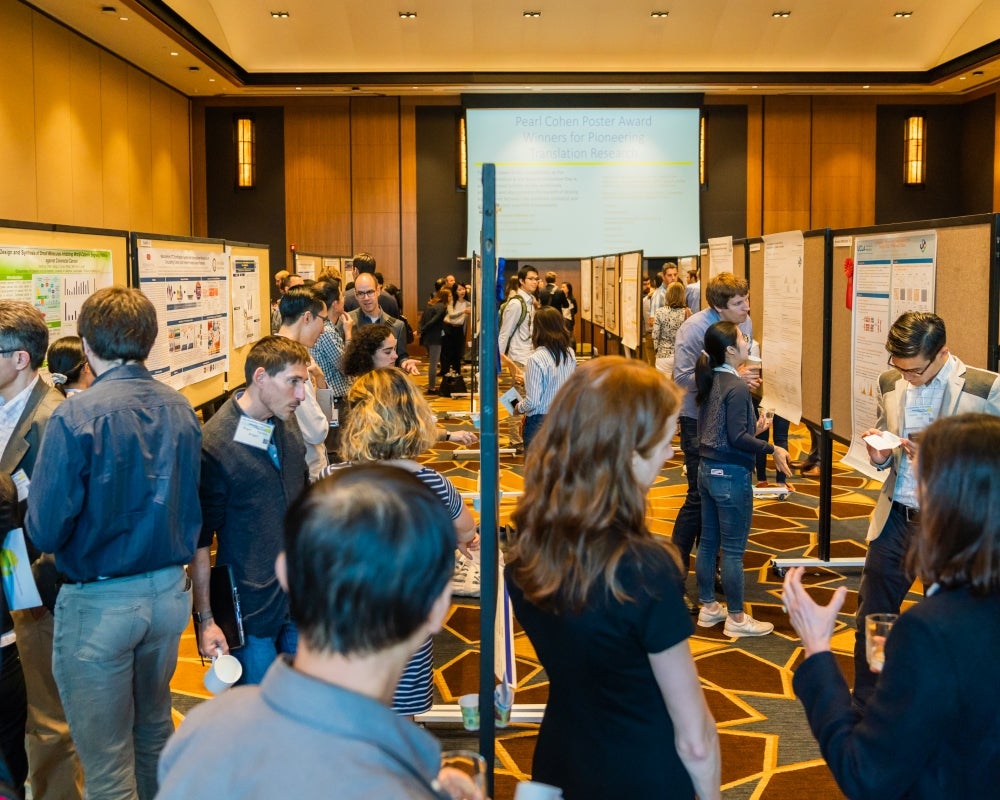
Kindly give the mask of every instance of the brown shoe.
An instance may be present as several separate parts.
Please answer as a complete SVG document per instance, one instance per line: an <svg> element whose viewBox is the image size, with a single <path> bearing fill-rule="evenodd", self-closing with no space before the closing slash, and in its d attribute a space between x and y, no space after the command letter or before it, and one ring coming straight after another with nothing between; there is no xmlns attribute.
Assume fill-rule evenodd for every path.
<svg viewBox="0 0 1000 800"><path fill-rule="evenodd" d="M821 468L817 465L813 465L807 468L803 468L801 471L801 475L809 477L819 477L821 474Z"/></svg>

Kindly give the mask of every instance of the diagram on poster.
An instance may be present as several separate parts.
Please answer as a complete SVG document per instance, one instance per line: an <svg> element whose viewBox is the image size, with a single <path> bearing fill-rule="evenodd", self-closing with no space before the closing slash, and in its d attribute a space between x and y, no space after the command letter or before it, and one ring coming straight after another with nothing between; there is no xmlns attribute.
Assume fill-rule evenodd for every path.
<svg viewBox="0 0 1000 800"><path fill-rule="evenodd" d="M50 340L77 333L77 320L82 302L96 290L113 285L112 254L110 250L67 249L0 245L0 299L28 302L44 314L50 334Z"/></svg>
<svg viewBox="0 0 1000 800"><path fill-rule="evenodd" d="M261 336L261 303L259 279L259 257L246 255L231 257L232 271L231 297L232 301L233 339L233 347L237 348L258 340Z"/></svg>
<svg viewBox="0 0 1000 800"><path fill-rule="evenodd" d="M228 371L229 290L227 257L223 252L152 247L150 240L140 240L138 246L139 288L153 303L157 310L160 332L147 361L147 367L154 376L177 389Z"/></svg>

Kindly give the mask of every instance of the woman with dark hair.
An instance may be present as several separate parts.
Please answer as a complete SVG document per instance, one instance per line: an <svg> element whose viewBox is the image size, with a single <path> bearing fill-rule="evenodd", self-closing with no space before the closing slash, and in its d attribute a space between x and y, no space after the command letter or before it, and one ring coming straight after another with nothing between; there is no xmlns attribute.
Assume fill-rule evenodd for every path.
<svg viewBox="0 0 1000 800"><path fill-rule="evenodd" d="M674 348L677 332L682 324L691 314L686 304L685 286L679 282L674 282L668 285L666 292L666 303L655 311L652 329L652 336L656 351L655 367L672 378L674 363Z"/></svg>
<svg viewBox="0 0 1000 800"><path fill-rule="evenodd" d="M561 787L567 800L622 798L694 798L717 800L720 796L720 760L717 730L701 689L688 642L693 627L683 600L683 573L676 550L665 538L651 535L646 523L646 494L671 454L681 394L669 379L644 363L611 356L593 360L575 371L556 398L532 455L525 462L524 493L513 516L517 532L508 551L505 576L518 621L524 627L550 679L550 693L534 752L532 779Z"/></svg>
<svg viewBox="0 0 1000 800"><path fill-rule="evenodd" d="M347 377L355 378L374 369L396 365L396 340L390 327L384 324L376 323L355 328L344 352L343 363L343 372Z"/></svg>
<svg viewBox="0 0 1000 800"><path fill-rule="evenodd" d="M444 334L444 321L447 314L448 305L452 298L451 290L442 287L431 297L419 323L420 344L428 350L428 381L427 392L435 395L438 369L438 365L440 361Z"/></svg>
<svg viewBox="0 0 1000 800"><path fill-rule="evenodd" d="M851 798L905 798L916 800L995 797L1000 780L1000 684L990 676L1000 658L1000 418L982 413L940 418L925 429L920 437L917 468L920 526L908 552L907 567L926 587L926 599L901 614L885 641L885 661L875 689L860 715L855 708L846 682L831 651L831 636L848 591L840 586L827 606L816 605L802 585L803 568L790 569L785 579L783 597L792 625L801 637L805 659L795 673L793 684L829 767L842 791Z"/></svg>
<svg viewBox="0 0 1000 800"><path fill-rule="evenodd" d="M748 359L749 343L734 323L720 320L709 327L704 336L704 350L695 367L696 401L699 408L698 429L700 438L698 480L702 512L701 538L696 560L696 577L701 608L698 617L698 626L711 627L725 620L724 634L731 637L767 635L773 631L773 624L756 621L744 612L744 582L743 561L751 524L753 495L751 479L757 452L773 453L776 466L785 473L789 472L787 450L755 438L770 423L765 416L756 417L749 388L738 371ZM716 558L721 548L722 585L729 608L718 602L715 595Z"/></svg>
<svg viewBox="0 0 1000 800"><path fill-rule="evenodd" d="M348 396L349 411L342 435L341 450L345 461L354 464L380 462L407 470L432 489L448 509L454 522L458 546L465 556L472 557L471 549L478 549L475 521L453 484L435 470L417 463L416 459L429 449L436 438L436 418L422 394L409 377L398 368L389 367L369 371L354 382ZM392 707L399 714L414 715L428 711L432 704L432 676L433 656L432 639L428 638L408 663L394 696ZM320 476L325 477L344 465L328 466Z"/></svg>
<svg viewBox="0 0 1000 800"><path fill-rule="evenodd" d="M93 383L94 377L82 347L82 340L77 336L65 336L53 342L49 347L46 358L53 385L65 396L70 396L86 389Z"/></svg>
<svg viewBox="0 0 1000 800"><path fill-rule="evenodd" d="M551 306L544 306L536 311L532 325L532 344L534 348L525 365L525 396L515 407L516 413L525 415L523 431L523 444L525 452L540 428L556 394L576 369L576 357L571 345L571 336L559 311Z"/></svg>
<svg viewBox="0 0 1000 800"><path fill-rule="evenodd" d="M564 293L568 303L561 311L572 338L575 328L575 319L578 312L578 308L577 301L573 293L573 287L571 283L567 282L563 282L560 287Z"/></svg>
<svg viewBox="0 0 1000 800"><path fill-rule="evenodd" d="M451 300L448 306L444 327L442 366L442 373L446 375L451 373L460 374L466 346L468 325L472 309L468 296L466 285L456 282L451 288Z"/></svg>

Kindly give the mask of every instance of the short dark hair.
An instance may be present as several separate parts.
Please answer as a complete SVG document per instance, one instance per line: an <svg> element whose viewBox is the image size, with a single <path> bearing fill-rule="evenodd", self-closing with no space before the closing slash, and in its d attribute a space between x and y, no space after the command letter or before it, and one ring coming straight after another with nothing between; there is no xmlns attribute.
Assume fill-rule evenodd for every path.
<svg viewBox="0 0 1000 800"><path fill-rule="evenodd" d="M911 358L919 356L930 358L936 356L946 344L946 330L944 321L934 313L917 311L906 311L894 322L889 331L885 347L891 356L899 358Z"/></svg>
<svg viewBox="0 0 1000 800"><path fill-rule="evenodd" d="M715 309L726 308L733 297L749 295L749 284L745 279L740 278L729 272L724 272L717 275L710 280L706 288L706 299L710 307Z"/></svg>
<svg viewBox="0 0 1000 800"><path fill-rule="evenodd" d="M374 274L376 270L376 261L373 255L365 252L354 255L352 266L359 274L364 273L369 273Z"/></svg>
<svg viewBox="0 0 1000 800"><path fill-rule="evenodd" d="M355 377L362 375L374 369L374 355L385 339L393 333L390 326L381 323L377 323L355 328L350 341L345 349L343 359L343 372L346 376Z"/></svg>
<svg viewBox="0 0 1000 800"><path fill-rule="evenodd" d="M244 376L248 387L252 384L254 374L258 368L263 368L268 375L273 377L292 364L310 364L310 355L305 346L294 340L283 336L270 335L264 337L256 342L247 354L244 371Z"/></svg>
<svg viewBox="0 0 1000 800"><path fill-rule="evenodd" d="M98 357L106 361L122 360L146 361L158 333L156 311L151 301L138 289L115 286L98 290L84 301L80 309L77 325L79 334Z"/></svg>
<svg viewBox="0 0 1000 800"><path fill-rule="evenodd" d="M936 583L946 587L965 585L976 595L1000 594L1000 417L977 413L941 418L926 428L920 438L917 464L920 505L920 531L914 538L908 556L908 566L927 586Z"/></svg>
<svg viewBox="0 0 1000 800"><path fill-rule="evenodd" d="M289 289L279 300L278 308L283 324L293 324L301 318L307 311L316 316L320 316L325 309L324 299L311 287L302 286Z"/></svg>
<svg viewBox="0 0 1000 800"><path fill-rule="evenodd" d="M538 275L538 270L534 266L529 264L525 264L518 269L517 277L519 284L523 282L527 277L529 272L534 272Z"/></svg>
<svg viewBox="0 0 1000 800"><path fill-rule="evenodd" d="M340 280L331 277L318 281L312 288L313 292L319 296L326 307L328 308L341 297L340 286Z"/></svg>
<svg viewBox="0 0 1000 800"><path fill-rule="evenodd" d="M384 277L382 273L378 271L372 273L376 280L377 285L381 287L384 283Z"/></svg>
<svg viewBox="0 0 1000 800"><path fill-rule="evenodd" d="M30 364L33 370L38 370L45 360L46 350L49 343L49 331L43 314L26 301L2 300L0 304L0 349L5 351L22 350L28 352Z"/></svg>
<svg viewBox="0 0 1000 800"><path fill-rule="evenodd" d="M49 348L46 357L47 367L57 388L62 394L66 395L66 384L72 384L79 380L82 372L87 363L86 357L82 347L82 340L77 336L65 336L53 342ZM64 376L66 380L57 383L56 375Z"/></svg>
<svg viewBox="0 0 1000 800"><path fill-rule="evenodd" d="M409 638L422 626L449 581L454 568L455 530L449 513L438 497L415 476L399 468L376 463L343 468L308 488L291 506L285 518L285 546L290 609L301 634L311 647L321 652L357 655L377 653Z"/></svg>

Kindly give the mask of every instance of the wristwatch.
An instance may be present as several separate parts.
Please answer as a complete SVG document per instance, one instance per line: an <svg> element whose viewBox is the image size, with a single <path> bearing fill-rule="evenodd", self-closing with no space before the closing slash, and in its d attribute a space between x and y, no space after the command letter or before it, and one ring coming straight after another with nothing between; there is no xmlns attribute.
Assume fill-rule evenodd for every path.
<svg viewBox="0 0 1000 800"><path fill-rule="evenodd" d="M210 621L214 618L211 611L203 612L194 611L192 615L193 619L196 624L203 624Z"/></svg>

